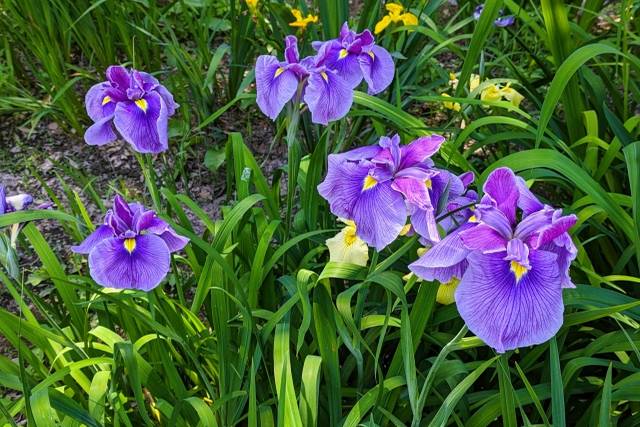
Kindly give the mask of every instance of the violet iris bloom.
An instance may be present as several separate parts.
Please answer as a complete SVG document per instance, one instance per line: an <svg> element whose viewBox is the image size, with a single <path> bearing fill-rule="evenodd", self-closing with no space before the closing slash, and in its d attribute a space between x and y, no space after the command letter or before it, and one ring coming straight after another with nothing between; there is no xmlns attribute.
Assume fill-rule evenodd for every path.
<svg viewBox="0 0 640 427"><path fill-rule="evenodd" d="M0 215L3 214L27 209L33 202L33 198L28 194L20 194L11 196L7 196L5 188L3 185L0 185Z"/></svg>
<svg viewBox="0 0 640 427"><path fill-rule="evenodd" d="M421 137L407 145L400 146L400 137L396 135L391 138L382 137L377 145L358 148L342 154L333 154L329 156L328 172L326 178L318 187L319 193L329 202L331 211L336 216L354 221L358 236L369 245L381 250L396 239L406 223L408 214L407 203L429 210L430 202L426 182L436 173L432 168L431 156L437 152L444 140L442 136L436 135Z"/></svg>
<svg viewBox="0 0 640 427"><path fill-rule="evenodd" d="M117 139L117 135L113 128L139 153L159 153L165 151L168 147L168 118L172 116L179 105L175 103L172 95L156 78L147 73L128 69L121 66L111 66L106 71L107 81L92 86L85 96L85 104L87 112L94 123L85 133L85 141L91 145L104 145Z"/></svg>
<svg viewBox="0 0 640 427"><path fill-rule="evenodd" d="M472 171L457 176L446 170L434 169L436 173L425 183L428 189L429 201L428 210L416 205L409 205L412 227L423 239L427 243L433 244L441 240L438 226L447 234L453 229L466 222L472 213L469 207L477 202L477 194L471 190L467 191L467 187L473 182L474 177ZM438 221L436 217L443 217Z"/></svg>
<svg viewBox="0 0 640 427"><path fill-rule="evenodd" d="M563 320L562 288L574 287L568 272L570 263L576 257L576 249L567 232L576 222L575 215L563 216L561 211L542 204L526 187L524 181L507 168L499 168L490 174L484 186L484 196L474 211L474 219L449 235L409 268L419 276L437 278L457 266L461 279L455 297L459 312L471 331L499 352L544 342L551 338L559 329Z"/></svg>
<svg viewBox="0 0 640 427"><path fill-rule="evenodd" d="M325 125L330 121L338 120L347 114L353 102L353 90L364 78L367 82L370 94L379 93L391 84L394 74L394 66L392 58L388 52L374 43L374 39L369 30L359 34L350 31L346 23L342 27L340 38L326 42L313 42L317 51L316 55L300 59L295 36L286 36L285 43L284 61L280 61L277 57L270 55L259 55L256 64L256 81L257 103L263 113L274 121L288 102L298 103L303 101L309 108L313 122Z"/></svg>
<svg viewBox="0 0 640 427"><path fill-rule="evenodd" d="M285 38L285 61L279 61L277 57L269 55L262 55L258 57L256 64L256 81L257 103L263 113L274 121L288 102L300 103L303 99L311 112L313 122L326 125L329 121L333 121L344 117L351 107L353 100L353 91L337 73L318 63L320 57L306 57L300 61L296 37L290 35Z"/></svg>
<svg viewBox="0 0 640 427"><path fill-rule="evenodd" d="M336 70L339 76L345 79L351 88L355 89L363 79L367 82L369 95L377 94L387 88L393 79L395 67L393 60L389 52L380 46L376 45L374 37L370 31L366 30L359 34L350 30L346 21L341 28L339 38L324 42L314 42L314 46L322 57L321 62L330 69Z"/></svg>
<svg viewBox="0 0 640 427"><path fill-rule="evenodd" d="M515 21L515 17L512 15L502 16L504 11L500 10L499 14L500 16L494 21L494 25L498 27L502 27L502 28L513 25ZM481 15L484 8L484 4L480 4L474 9L473 16L475 20L479 20Z"/></svg>
<svg viewBox="0 0 640 427"><path fill-rule="evenodd" d="M179 235L164 221L157 217L154 211L145 209L138 203L128 203L119 195L114 198L113 208L107 212L104 222L78 246L71 248L76 253L89 255L90 275L100 286L123 289L134 289L149 291L157 287L170 270L170 254L182 249L188 243L188 239Z"/></svg>

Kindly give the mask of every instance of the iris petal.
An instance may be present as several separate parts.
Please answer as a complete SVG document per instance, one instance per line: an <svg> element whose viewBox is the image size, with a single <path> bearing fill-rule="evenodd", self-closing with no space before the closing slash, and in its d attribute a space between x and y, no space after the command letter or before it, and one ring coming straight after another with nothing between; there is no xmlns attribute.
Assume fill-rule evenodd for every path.
<svg viewBox="0 0 640 427"><path fill-rule="evenodd" d="M359 56L359 60L361 69L368 86L368 94L373 95L383 91L388 87L393 79L395 71L395 66L392 58L388 51L379 46L374 45L370 47L368 52Z"/></svg>
<svg viewBox="0 0 640 427"><path fill-rule="evenodd" d="M135 237L135 247L130 253L125 246L124 239L114 238L104 240L95 246L89 255L90 275L100 286L123 289L136 289L148 291L159 285L169 271L170 265L170 254L167 246L163 239L154 235L144 235Z"/></svg>
<svg viewBox="0 0 640 427"><path fill-rule="evenodd" d="M533 251L530 255L531 269L517 281L510 269L510 262L504 260L505 252L492 254L473 253L468 257L469 267L458 288L455 295L458 311L471 331L486 343L500 353L520 347L543 343L556 334L562 324L564 308L556 258L555 254L543 251Z"/></svg>
<svg viewBox="0 0 640 427"><path fill-rule="evenodd" d="M353 102L353 90L337 73L329 70L322 71L324 72L313 73L309 76L308 85L305 90L304 101L308 106L312 116L312 122L325 125L330 121L335 121L345 116L350 109Z"/></svg>
<svg viewBox="0 0 640 427"><path fill-rule="evenodd" d="M116 128L125 140L133 146L135 150L141 153L159 153L168 149L168 113L167 108L161 96L155 92L150 92L143 97L146 102L146 110L142 109L132 101L119 102L115 111L114 123Z"/></svg>
<svg viewBox="0 0 640 427"><path fill-rule="evenodd" d="M275 120L287 102L293 98L297 90L298 85L298 81L294 72L283 67L287 64L281 63L274 56L262 55L258 57L256 65L256 81L257 103L262 112L273 120ZM279 69L283 70L276 75Z"/></svg>

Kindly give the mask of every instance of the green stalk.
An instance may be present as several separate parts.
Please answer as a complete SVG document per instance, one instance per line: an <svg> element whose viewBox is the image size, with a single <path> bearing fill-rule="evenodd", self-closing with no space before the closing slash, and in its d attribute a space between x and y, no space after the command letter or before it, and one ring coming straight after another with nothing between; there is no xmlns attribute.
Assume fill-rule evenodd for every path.
<svg viewBox="0 0 640 427"><path fill-rule="evenodd" d="M445 345L437 357L428 373L419 396L419 399L416 406L412 423L412 427L418 427L420 424L422 414L428 393L435 379L435 375L441 365L445 360L448 354L452 351L454 347L466 334L468 330L466 324L451 341Z"/></svg>
<svg viewBox="0 0 640 427"><path fill-rule="evenodd" d="M300 145L296 138L297 131L299 126L300 116L300 111L299 102L295 101L300 97L300 90L299 88L298 95L290 105L288 112L288 122L286 138L288 153L288 172L287 195L286 221L285 224L285 238L289 238L292 218L292 212L297 182L297 178L300 166L301 152Z"/></svg>
<svg viewBox="0 0 640 427"><path fill-rule="evenodd" d="M153 203L154 208L157 212L161 212L161 205L159 191L157 185L155 172L152 166L152 158L150 154L143 155L135 151L135 156L138 161L145 179L145 182L150 193Z"/></svg>

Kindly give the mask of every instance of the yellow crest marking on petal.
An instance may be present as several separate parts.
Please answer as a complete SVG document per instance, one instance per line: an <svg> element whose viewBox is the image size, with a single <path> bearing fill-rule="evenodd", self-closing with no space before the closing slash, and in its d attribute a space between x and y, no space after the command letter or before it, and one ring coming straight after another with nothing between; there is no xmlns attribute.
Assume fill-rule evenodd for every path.
<svg viewBox="0 0 640 427"><path fill-rule="evenodd" d="M346 48L345 50L344 48L340 50L338 59L343 59L348 56L348 52Z"/></svg>
<svg viewBox="0 0 640 427"><path fill-rule="evenodd" d="M347 247L352 245L357 241L356 228L354 227L348 226L346 227L345 228L344 239L344 243Z"/></svg>
<svg viewBox="0 0 640 427"><path fill-rule="evenodd" d="M112 98L109 96L105 96L102 101L102 106L106 105L107 103L111 102Z"/></svg>
<svg viewBox="0 0 640 427"><path fill-rule="evenodd" d="M124 246L125 248L130 254L135 250L136 246L136 242L135 238L128 238L124 240Z"/></svg>
<svg viewBox="0 0 640 427"><path fill-rule="evenodd" d="M426 181L425 179L425 185L427 189L432 189L432 181L431 179L427 179Z"/></svg>
<svg viewBox="0 0 640 427"><path fill-rule="evenodd" d="M285 69L284 67L280 67L275 71L274 76L274 78L276 78L280 75L285 71Z"/></svg>
<svg viewBox="0 0 640 427"><path fill-rule="evenodd" d="M378 181L376 179L369 175L368 174L364 180L363 187L362 189L364 190L368 190L374 187L378 184Z"/></svg>
<svg viewBox="0 0 640 427"><path fill-rule="evenodd" d="M510 266L511 271L513 272L516 278L516 282L518 282L525 274L528 270L527 268L516 261L511 261Z"/></svg>
<svg viewBox="0 0 640 427"><path fill-rule="evenodd" d="M468 218L468 222L473 223L479 222L478 221L475 215L473 215Z"/></svg>
<svg viewBox="0 0 640 427"><path fill-rule="evenodd" d="M144 99L139 99L135 101L135 103L145 114L148 108L148 104L146 100Z"/></svg>
<svg viewBox="0 0 640 427"><path fill-rule="evenodd" d="M326 81L324 82L328 82L328 77L327 73L323 71L323 72L320 73L321 77Z"/></svg>
<svg viewBox="0 0 640 427"><path fill-rule="evenodd" d="M374 55L373 51L369 51L367 52L372 59L375 60L375 53Z"/></svg>

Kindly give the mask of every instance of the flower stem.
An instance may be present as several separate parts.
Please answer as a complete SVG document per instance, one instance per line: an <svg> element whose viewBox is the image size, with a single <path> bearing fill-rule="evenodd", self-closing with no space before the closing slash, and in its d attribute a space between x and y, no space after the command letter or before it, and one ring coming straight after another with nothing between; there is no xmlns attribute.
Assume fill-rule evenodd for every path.
<svg viewBox="0 0 640 427"><path fill-rule="evenodd" d="M157 185L155 172L152 165L152 160L151 155L144 155L136 152L135 155L139 163L145 179L146 184L152 199L155 210L158 212L161 210L161 205L159 191Z"/></svg>
<svg viewBox="0 0 640 427"><path fill-rule="evenodd" d="M285 238L289 237L291 227L293 206L301 157L301 152L300 145L296 138L300 117L299 103L295 101L290 104L290 108L288 112L288 122L286 138L287 143L288 155L287 205L286 213L285 232Z"/></svg>
<svg viewBox="0 0 640 427"><path fill-rule="evenodd" d="M416 411L413 415L412 427L419 427L422 413L426 400L427 396L435 378L435 376L441 365L445 360L448 354L453 350L456 343L465 336L468 330L466 324L451 341L444 346L431 367L426 378L419 396Z"/></svg>

